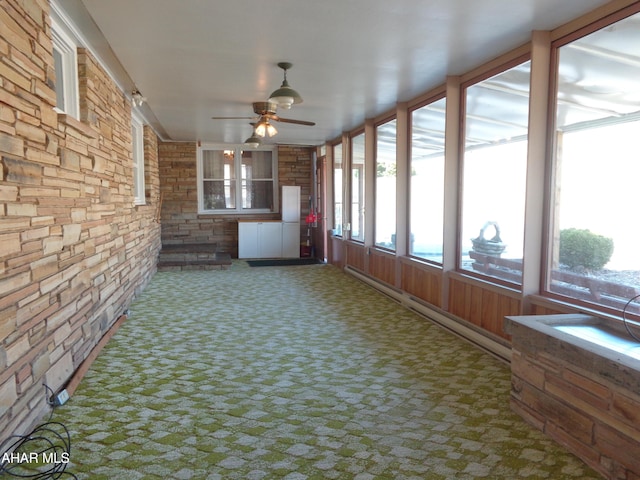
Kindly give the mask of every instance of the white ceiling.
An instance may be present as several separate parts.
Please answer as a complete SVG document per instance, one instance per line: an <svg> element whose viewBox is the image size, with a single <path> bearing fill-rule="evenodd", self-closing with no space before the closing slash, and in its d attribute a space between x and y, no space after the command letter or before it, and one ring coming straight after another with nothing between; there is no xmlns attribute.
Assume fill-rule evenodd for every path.
<svg viewBox="0 0 640 480"><path fill-rule="evenodd" d="M270 143L318 145L362 124L365 118L372 118L392 109L398 101L407 101L445 82L446 75L459 75L530 40L531 30L550 30L603 4L606 0L272 0L55 0L124 89L131 91L135 85L148 100L140 110L164 140L240 143L251 134L250 120L212 120L213 116L253 116L251 102L266 100L271 92L281 85L283 74L276 64L284 60L294 64L287 76L290 84L304 99L303 103L278 112L279 116L316 122L313 127L277 122L279 133Z"/></svg>

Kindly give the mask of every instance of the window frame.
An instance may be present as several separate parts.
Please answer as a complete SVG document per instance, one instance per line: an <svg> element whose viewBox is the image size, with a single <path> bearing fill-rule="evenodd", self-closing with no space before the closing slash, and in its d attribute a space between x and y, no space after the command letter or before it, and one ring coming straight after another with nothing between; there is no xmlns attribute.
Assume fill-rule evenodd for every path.
<svg viewBox="0 0 640 480"><path fill-rule="evenodd" d="M344 231L344 223L345 219L344 214L344 169L345 165L344 158L344 145L342 141L331 144L332 158L332 164L331 169L332 173L333 195L333 225L332 234L337 237L343 237ZM340 150L340 175L336 177L336 150L339 146ZM340 178L340 188L337 188L336 178ZM338 205L340 205L340 219L337 214Z"/></svg>
<svg viewBox="0 0 640 480"><path fill-rule="evenodd" d="M225 144L203 143L198 145L196 154L197 172L197 192L198 214L203 215L249 215L279 213L278 173L278 150L277 146L269 145L262 146L255 148L248 148L243 144ZM234 150L234 160L235 178L231 180L235 183L235 189L236 207L227 209L204 209L204 203L203 152L208 150L217 151ZM252 208L248 209L242 207L242 184L243 180L241 172L242 164L242 151L256 152L254 151L266 151L271 152L273 196L273 208Z"/></svg>
<svg viewBox="0 0 640 480"><path fill-rule="evenodd" d="M560 253L554 250L554 242L559 241L560 228L558 224L557 211L557 188L562 188L562 184L558 176L558 139L557 114L559 101L560 61L560 52L561 48L592 34L611 27L621 21L640 13L640 8L636 5L632 5L602 18L572 32L555 39L551 42L550 61L551 67L549 87L549 99L547 159L549 174L546 179L547 183L546 187L547 195L545 202L544 232L542 269L539 281L540 296L555 303L556 302L608 318L619 321L623 313L623 309L592 300L587 300L552 290L552 280L554 256ZM626 316L635 323L640 322L640 314L630 311ZM602 127L613 124L605 120L600 122ZM565 128L565 133L572 133L573 128ZM599 122L595 120L591 122L595 125Z"/></svg>
<svg viewBox="0 0 640 480"><path fill-rule="evenodd" d="M366 159L365 152L366 138L364 128L354 132L349 136L350 160L349 188L350 196L349 206L350 210L350 240L359 243L365 243L365 216L366 176ZM361 178L359 184L361 188L358 189L359 195L358 204L360 207L360 212L354 212L353 186L354 160L353 152L354 144L353 140L361 136L363 140L362 147L363 162L362 167L358 169L361 173ZM358 236L353 236L354 215L358 215L360 232Z"/></svg>
<svg viewBox="0 0 640 480"><path fill-rule="evenodd" d="M60 113L64 113L73 117L79 120L79 91L77 50L78 45L55 18L51 18L52 45L52 58L54 58L54 68L56 76L56 106L53 108ZM61 71L56 70L55 51L60 55L61 63ZM63 97L61 105L57 105L60 101L58 94L61 89Z"/></svg>
<svg viewBox="0 0 640 480"><path fill-rule="evenodd" d="M134 205L146 205L145 184L145 166L144 143L144 125L142 119L132 112L131 124L132 130L132 151L133 173L133 183Z"/></svg>
<svg viewBox="0 0 640 480"><path fill-rule="evenodd" d="M408 182L407 195L405 200L407 205L407 238L409 243L407 247L407 255L412 259L434 265L439 267L443 267L445 246L444 241L444 198L446 189L446 105L448 100L445 92L443 92L413 106L408 111L408 121L409 125L408 140L408 154L407 158L408 164ZM441 217L442 231L441 245L442 259L440 262L414 254L413 252L412 221L412 182L413 160L413 142L414 114L416 111L434 104L443 100L445 104L445 119L443 133L443 167L442 186L443 190L442 207Z"/></svg>
<svg viewBox="0 0 640 480"><path fill-rule="evenodd" d="M486 282L522 292L524 269L524 251L522 252L521 273L520 280L516 281L487 274L463 267L462 263L463 251L462 243L465 232L463 228L464 221L465 177L465 160L467 133L467 90L472 87L526 63L531 63L531 52L526 52L464 82L460 86L460 121L459 150L458 199L456 256L455 263L457 273L479 279ZM527 219L525 218L527 197L526 184L527 166L529 159L527 154L525 158L525 189L523 193L525 208L522 213L523 217L522 226L522 239L524 243ZM529 143L530 90L529 90L527 106L527 132L525 141ZM478 225L482 232L485 225ZM494 227L490 224L489 229ZM528 144L526 150L528 151Z"/></svg>
<svg viewBox="0 0 640 480"><path fill-rule="evenodd" d="M373 244L375 247L388 252L397 252L397 244L392 241L389 247L378 242L378 213L379 208L378 203L379 199L378 174L378 140L378 128L395 121L396 137L394 141L395 151L395 163L396 171L393 176L394 180L394 190L393 203L394 221L395 227L392 236L397 238L397 227L398 223L397 214L397 157L398 119L396 113L375 122L373 130L374 134L374 159L373 164L375 168L374 174L374 213Z"/></svg>

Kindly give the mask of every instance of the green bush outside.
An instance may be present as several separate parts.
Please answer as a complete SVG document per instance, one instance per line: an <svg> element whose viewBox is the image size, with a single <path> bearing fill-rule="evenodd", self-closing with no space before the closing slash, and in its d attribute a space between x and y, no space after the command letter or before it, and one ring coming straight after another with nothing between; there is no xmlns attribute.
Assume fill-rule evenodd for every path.
<svg viewBox="0 0 640 480"><path fill-rule="evenodd" d="M560 231L559 262L571 268L576 268L581 267L590 270L601 270L609 261L613 253L614 247L613 239L593 233L587 229L568 228Z"/></svg>

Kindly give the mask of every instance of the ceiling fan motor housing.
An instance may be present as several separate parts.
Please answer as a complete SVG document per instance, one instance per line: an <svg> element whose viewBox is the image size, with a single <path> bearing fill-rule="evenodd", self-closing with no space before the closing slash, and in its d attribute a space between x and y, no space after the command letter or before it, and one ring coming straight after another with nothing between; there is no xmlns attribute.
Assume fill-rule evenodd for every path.
<svg viewBox="0 0 640 480"><path fill-rule="evenodd" d="M274 102L264 101L266 102L253 102L253 108L254 112L258 115L274 115L277 110L277 104Z"/></svg>

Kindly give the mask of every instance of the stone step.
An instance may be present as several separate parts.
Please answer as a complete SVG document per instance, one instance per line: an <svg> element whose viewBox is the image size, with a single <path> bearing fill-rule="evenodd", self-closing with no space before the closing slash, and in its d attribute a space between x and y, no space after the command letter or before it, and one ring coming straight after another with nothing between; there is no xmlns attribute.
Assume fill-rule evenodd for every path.
<svg viewBox="0 0 640 480"><path fill-rule="evenodd" d="M226 269L232 264L230 254L225 252L217 252L217 244L182 244L178 245L163 245L158 258L158 271L175 270L197 270Z"/></svg>

